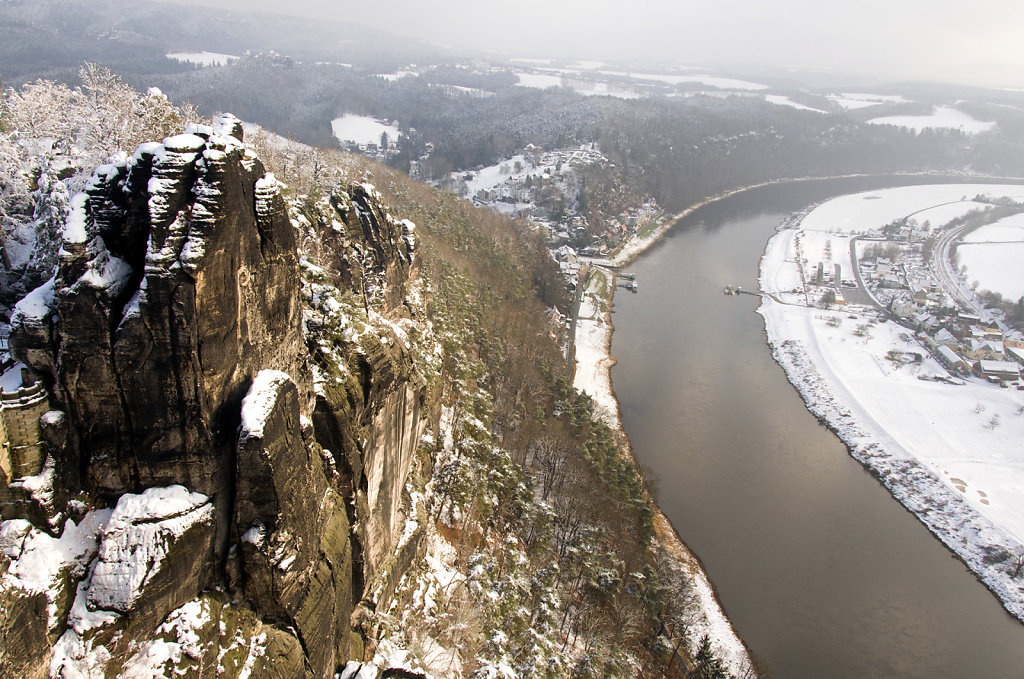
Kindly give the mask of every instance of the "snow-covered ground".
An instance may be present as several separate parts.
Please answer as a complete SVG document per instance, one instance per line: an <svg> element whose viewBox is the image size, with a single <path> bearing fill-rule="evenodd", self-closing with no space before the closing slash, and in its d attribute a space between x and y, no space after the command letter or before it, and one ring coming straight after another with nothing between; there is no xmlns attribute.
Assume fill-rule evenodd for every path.
<svg viewBox="0 0 1024 679"><path fill-rule="evenodd" d="M546 89L552 87L562 87L565 79L562 75L541 74L520 72L516 74L519 79L518 86L542 89Z"/></svg>
<svg viewBox="0 0 1024 679"><path fill-rule="evenodd" d="M752 91L768 89L767 85L744 80L707 74L663 74L637 73L621 71L601 71L602 75L607 75L626 78L634 80L660 82L671 85L696 83L722 90L735 90Z"/></svg>
<svg viewBox="0 0 1024 679"><path fill-rule="evenodd" d="M537 66L529 72L521 71L515 72L519 79L518 86L544 89L552 87L567 87L584 96L612 96L627 99L640 98L664 89L664 85L697 84L712 88L716 91L749 93L767 89L767 85L739 79L707 74L670 74L638 73L615 70L595 70L591 68L554 68ZM793 106L802 107L794 102Z"/></svg>
<svg viewBox="0 0 1024 679"><path fill-rule="evenodd" d="M197 64L201 66L222 66L233 60L239 59L239 56L226 54L202 51L204 52L181 52L169 53L165 55L167 58L189 63Z"/></svg>
<svg viewBox="0 0 1024 679"><path fill-rule="evenodd" d="M984 208L983 204L972 202L973 198L979 195L994 197L1004 196L1016 200L1024 200L1024 186L992 184L936 184L930 185L901 187L851 194L833 199L823 204L810 213L803 221L800 228L806 230L859 234L865 234L895 220L910 216L922 223L927 220L936 225L944 223L973 209Z"/></svg>
<svg viewBox="0 0 1024 679"><path fill-rule="evenodd" d="M1019 242L1024 241L1024 214L1016 214L983 226L966 235L963 239L965 243L996 243Z"/></svg>
<svg viewBox="0 0 1024 679"><path fill-rule="evenodd" d="M598 414L611 426L618 427L620 420L619 405L612 389L610 371L615 361L610 355L611 338L613 328L608 310L608 292L614 285L614 278L610 271L598 268L591 275L588 287L582 298L577 320L575 341L576 361L574 376L574 386L579 390L590 395L596 404Z"/></svg>
<svg viewBox="0 0 1024 679"><path fill-rule="evenodd" d="M377 77L392 82L407 77L414 77L418 75L415 71L407 70L401 70L391 73L383 73L373 74Z"/></svg>
<svg viewBox="0 0 1024 679"><path fill-rule="evenodd" d="M815 414L827 421L851 449L852 454L872 469L890 490L977 573L997 593L1016 616L1024 616L1024 590L1012 576L1015 556L1024 548L1024 394L974 379L939 381L951 377L910 331L892 321L877 321L875 309L853 307L830 311L804 306L802 295L792 292L801 285L797 249L835 232L866 232L912 213L927 214L927 209L951 199L965 211L972 202L955 199L979 194L1020 196L1021 187L943 186L907 187L847 196L827 202L810 213L794 228L785 228L769 241L761 265L760 284L763 291L773 293L786 304L765 297L760 309L773 353ZM925 357L919 364L894 361L890 352L913 352ZM945 205L945 215L957 210ZM1018 266L1016 280L1024 278Z"/></svg>
<svg viewBox="0 0 1024 679"><path fill-rule="evenodd" d="M829 95L828 98L845 109L850 110L869 107L884 103L909 103L909 100L899 95L883 95L867 93L843 93L841 94Z"/></svg>
<svg viewBox="0 0 1024 679"><path fill-rule="evenodd" d="M642 89L625 86L621 84L599 81L587 76L587 72L579 71L570 71L563 69L537 69L547 71L542 73L519 72L515 75L520 79L516 86L543 89L554 87L567 87L584 96L610 96L625 99L635 99L646 96Z"/></svg>
<svg viewBox="0 0 1024 679"><path fill-rule="evenodd" d="M597 267L591 277L586 291L582 298L576 330L576 360L573 385L593 398L599 414L611 427L622 430L619 405L613 392L610 371L616 360L610 355L612 328L610 313L611 293L614 289L614 280L610 271ZM751 664L747 651L720 606L711 583L698 560L677 535L665 515L659 509L655 518L655 531L660 543L667 549L679 568L688 574L697 604L694 611L694 618L686 631L689 648L696 648L702 635L707 633L716 652L723 660L727 670L735 676L743 676Z"/></svg>
<svg viewBox="0 0 1024 679"><path fill-rule="evenodd" d="M889 125L909 128L917 132L931 128L954 129L959 130L967 134L976 134L990 130L997 124L993 121L979 121L963 111L947 106L936 106L929 115L906 115L886 116L867 120L871 124Z"/></svg>
<svg viewBox="0 0 1024 679"><path fill-rule="evenodd" d="M805 110L826 114L828 112L812 107L804 105L794 101L788 97L781 95L765 95L765 100L769 103L777 105L784 106L800 110Z"/></svg>
<svg viewBox="0 0 1024 679"><path fill-rule="evenodd" d="M978 280L978 288L1000 293L1005 299L1015 301L1024 296L1024 274L1021 269L1024 258L1024 214L1018 214L984 226L970 233L957 248L959 264L966 267L966 281Z"/></svg>
<svg viewBox="0 0 1024 679"><path fill-rule="evenodd" d="M1014 301L1019 300L1024 294L1024 242L992 243L962 244L957 249L960 264L966 268L965 278L968 282L978 281L978 289L999 293L1007 300Z"/></svg>
<svg viewBox="0 0 1024 679"><path fill-rule="evenodd" d="M364 115L346 114L331 121L333 136L343 142L352 142L358 144L379 144L383 133L387 135L390 143L396 143L400 133L397 127Z"/></svg>

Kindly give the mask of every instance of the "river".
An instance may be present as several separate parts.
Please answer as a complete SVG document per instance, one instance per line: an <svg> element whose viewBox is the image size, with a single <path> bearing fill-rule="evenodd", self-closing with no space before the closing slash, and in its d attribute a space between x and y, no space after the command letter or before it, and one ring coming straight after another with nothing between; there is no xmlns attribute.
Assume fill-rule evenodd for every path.
<svg viewBox="0 0 1024 679"><path fill-rule="evenodd" d="M685 541L702 560L739 635L776 679L995 678L1024 676L1024 630L975 577L847 453L845 446L810 414L767 348L756 297L726 297L721 290L727 282L756 290L759 256L778 223L793 211L835 195L930 180L891 177L830 180L770 186L738 194L693 212L627 269L638 274L639 295L619 290L615 300L612 379L635 455L656 488L658 502Z"/></svg>

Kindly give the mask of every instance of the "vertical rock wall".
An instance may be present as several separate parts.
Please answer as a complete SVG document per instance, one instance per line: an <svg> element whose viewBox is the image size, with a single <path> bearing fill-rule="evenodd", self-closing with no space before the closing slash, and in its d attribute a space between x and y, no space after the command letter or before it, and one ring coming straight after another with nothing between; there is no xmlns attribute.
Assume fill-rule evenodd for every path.
<svg viewBox="0 0 1024 679"><path fill-rule="evenodd" d="M231 591L233 617L242 609L284 649L274 673L329 677L362 646L352 627L353 612L385 572L392 579L408 510L406 487L423 427L424 386L410 355L379 316L380 331L348 349L355 386L315 397L302 321L296 234L278 183L242 143L241 123L226 115L212 127L197 126L96 169L85 193L75 196L63 234L57 276L17 305L10 344L15 355L42 376L65 425L49 444L56 487L114 508L114 516L142 516L99 529L99 546L90 568L63 585L67 605L59 611L54 667L76 672L105 657L102 650L137 648L158 625L186 619L179 611L207 592ZM333 284L359 293L376 314L401 314L415 269L412 225L400 226L384 210L371 186L354 185L330 198L336 227L326 233ZM203 515L178 532L182 514L167 503L133 498L199 498L190 512ZM154 556L142 575L130 565L135 552Z"/></svg>

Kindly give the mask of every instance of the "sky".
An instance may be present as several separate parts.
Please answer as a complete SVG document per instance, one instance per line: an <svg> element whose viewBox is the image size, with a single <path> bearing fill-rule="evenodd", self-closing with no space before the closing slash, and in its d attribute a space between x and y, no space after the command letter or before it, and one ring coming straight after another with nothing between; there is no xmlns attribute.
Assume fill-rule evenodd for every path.
<svg viewBox="0 0 1024 679"><path fill-rule="evenodd" d="M509 56L655 60L683 64L725 64L763 66L866 75L885 81L917 79L1024 89L1024 3L1014 0L799 0L517 0L490 3L485 0L386 0L382 2L307 0L173 0L178 3L323 17L369 25L399 36L412 36L448 46L500 51Z"/></svg>

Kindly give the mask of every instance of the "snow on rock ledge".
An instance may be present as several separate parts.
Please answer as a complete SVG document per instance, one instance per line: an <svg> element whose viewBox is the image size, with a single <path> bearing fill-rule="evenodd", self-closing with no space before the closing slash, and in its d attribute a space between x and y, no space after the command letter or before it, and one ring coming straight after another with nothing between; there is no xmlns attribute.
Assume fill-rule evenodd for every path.
<svg viewBox="0 0 1024 679"><path fill-rule="evenodd" d="M7 589L17 588L29 593L44 593L47 599L47 628L52 631L58 625L63 608L70 602L67 582L83 577L89 562L96 553L97 532L102 530L111 514L111 510L98 510L89 514L78 524L71 520L67 521L59 538L55 538L32 526L28 521L16 519L0 523L0 553L11 559L9 567L0 580L0 587Z"/></svg>
<svg viewBox="0 0 1024 679"><path fill-rule="evenodd" d="M177 599L175 591L190 584L194 590L199 580L197 573L209 549L212 537L213 508L205 495L190 492L181 485L162 488L151 488L138 495L126 494L120 498L104 530L96 565L92 575L87 595L89 608L98 608L127 613L141 596ZM171 610L192 597L194 592L167 608ZM173 565L174 573L166 573L165 561ZM167 559L174 552L174 559Z"/></svg>
<svg viewBox="0 0 1024 679"><path fill-rule="evenodd" d="M240 439L243 441L253 437L263 437L266 422L274 408L282 385L292 380L286 373L276 370L263 370L258 373L242 403L241 418L242 418Z"/></svg>

